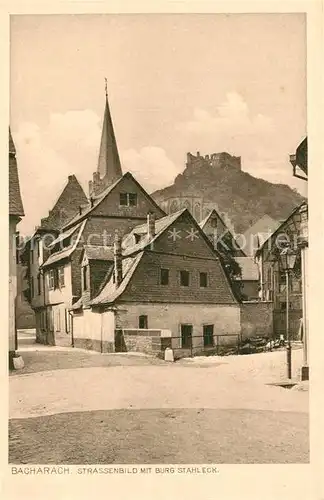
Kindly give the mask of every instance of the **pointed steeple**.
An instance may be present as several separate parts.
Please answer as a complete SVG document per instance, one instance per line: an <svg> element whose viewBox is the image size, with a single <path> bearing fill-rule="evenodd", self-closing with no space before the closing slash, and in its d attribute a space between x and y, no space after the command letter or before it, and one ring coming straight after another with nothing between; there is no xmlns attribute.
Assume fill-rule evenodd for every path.
<svg viewBox="0 0 324 500"><path fill-rule="evenodd" d="M113 125L108 99L107 84L107 79L105 79L105 108L100 145L97 169L97 171L93 173L93 180L89 182L89 198L91 199L100 195L100 193L117 180L123 175Z"/></svg>
<svg viewBox="0 0 324 500"><path fill-rule="evenodd" d="M97 171L99 174L101 179L105 179L105 184L110 184L116 181L120 177L122 176L122 172L120 160L113 125L108 101L107 84L106 81L105 94L105 109L99 154Z"/></svg>

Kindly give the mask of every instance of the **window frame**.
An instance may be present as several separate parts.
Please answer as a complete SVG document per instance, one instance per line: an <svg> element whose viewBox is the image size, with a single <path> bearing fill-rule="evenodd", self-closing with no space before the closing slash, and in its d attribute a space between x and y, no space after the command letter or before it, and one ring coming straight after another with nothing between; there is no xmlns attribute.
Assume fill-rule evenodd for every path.
<svg viewBox="0 0 324 500"><path fill-rule="evenodd" d="M160 285L163 286L168 286L170 282L170 270L167 268L160 268ZM163 282L162 273L165 272L167 273L167 282Z"/></svg>
<svg viewBox="0 0 324 500"><path fill-rule="evenodd" d="M54 290L55 286L55 280L54 269L50 269L48 272L48 289L50 290Z"/></svg>
<svg viewBox="0 0 324 500"><path fill-rule="evenodd" d="M209 323L208 325L207 323L202 325L203 326L203 339L204 347L215 347L215 343L214 334L215 329L214 326L216 325ZM204 330L208 327L212 327L212 333L211 338L212 340L210 344L206 344L205 341L206 338L211 336L209 335L205 335L205 331Z"/></svg>
<svg viewBox="0 0 324 500"><path fill-rule="evenodd" d="M191 283L190 275L190 271L186 270L180 270L179 273L179 280L180 286L185 288L190 287L190 281ZM183 274L181 273L187 273L188 279L188 284L183 284L182 282L182 278Z"/></svg>
<svg viewBox="0 0 324 500"><path fill-rule="evenodd" d="M138 320L138 329L143 330L141 329L147 330L148 328L148 315L139 315ZM141 326L141 319L143 322L144 326Z"/></svg>
<svg viewBox="0 0 324 500"><path fill-rule="evenodd" d="M58 282L59 288L61 288L65 287L65 266L60 266L58 269ZM60 281L62 281L61 279L63 276L63 283Z"/></svg>
<svg viewBox="0 0 324 500"><path fill-rule="evenodd" d="M208 288L209 284L209 277L208 272L204 271L199 271L199 288L204 289ZM203 285L202 284L202 276L205 276L206 281L205 283L207 284Z"/></svg>
<svg viewBox="0 0 324 500"><path fill-rule="evenodd" d="M82 287L83 291L87 291L88 289L88 265L86 265L82 267Z"/></svg>
<svg viewBox="0 0 324 500"><path fill-rule="evenodd" d="M119 206L124 207L133 207L137 206L137 193L131 192L120 192L119 195ZM122 197L125 197L125 203L122 203Z"/></svg>

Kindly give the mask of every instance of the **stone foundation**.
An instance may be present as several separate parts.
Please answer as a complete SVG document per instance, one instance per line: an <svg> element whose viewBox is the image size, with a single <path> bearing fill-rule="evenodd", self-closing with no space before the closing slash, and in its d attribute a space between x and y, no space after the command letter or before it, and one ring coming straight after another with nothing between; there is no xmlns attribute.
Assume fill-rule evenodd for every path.
<svg viewBox="0 0 324 500"><path fill-rule="evenodd" d="M243 302L240 307L241 309L241 339L244 340L248 338L259 337L267 337L271 338L273 335L273 302Z"/></svg>
<svg viewBox="0 0 324 500"><path fill-rule="evenodd" d="M112 342L105 341L101 342L100 340L88 339L81 338L78 338L74 339L74 347L89 350L93 350L97 352L107 353L111 353L115 352L114 343Z"/></svg>

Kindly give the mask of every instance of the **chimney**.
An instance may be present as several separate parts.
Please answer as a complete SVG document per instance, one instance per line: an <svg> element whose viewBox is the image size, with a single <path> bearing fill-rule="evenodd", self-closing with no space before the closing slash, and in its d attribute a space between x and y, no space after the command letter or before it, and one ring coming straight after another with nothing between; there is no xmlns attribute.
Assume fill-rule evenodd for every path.
<svg viewBox="0 0 324 500"><path fill-rule="evenodd" d="M148 238L149 240L154 238L155 234L155 215L151 212L150 211L147 215L147 232Z"/></svg>
<svg viewBox="0 0 324 500"><path fill-rule="evenodd" d="M123 278L122 273L122 253L121 238L119 234L118 230L115 231L114 248L114 269L115 283L117 288L121 283Z"/></svg>
<svg viewBox="0 0 324 500"><path fill-rule="evenodd" d="M201 152L197 151L197 155L195 155L199 158L200 157L200 153Z"/></svg>
<svg viewBox="0 0 324 500"><path fill-rule="evenodd" d="M83 207L79 206L79 215L82 215L82 208Z"/></svg>

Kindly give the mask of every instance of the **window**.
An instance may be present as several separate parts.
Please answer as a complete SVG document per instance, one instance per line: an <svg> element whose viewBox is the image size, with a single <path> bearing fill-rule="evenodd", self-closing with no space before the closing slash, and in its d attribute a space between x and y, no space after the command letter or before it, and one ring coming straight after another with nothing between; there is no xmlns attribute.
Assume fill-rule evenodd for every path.
<svg viewBox="0 0 324 500"><path fill-rule="evenodd" d="M135 193L120 193L120 206L136 206L137 204L137 194Z"/></svg>
<svg viewBox="0 0 324 500"><path fill-rule="evenodd" d="M148 329L148 316L146 315L143 315L139 316L139 329Z"/></svg>
<svg viewBox="0 0 324 500"><path fill-rule="evenodd" d="M30 283L31 297L34 297L34 277L31 277Z"/></svg>
<svg viewBox="0 0 324 500"><path fill-rule="evenodd" d="M180 285L183 286L189 286L189 272L187 271L180 271Z"/></svg>
<svg viewBox="0 0 324 500"><path fill-rule="evenodd" d="M61 330L61 324L60 309L57 309L56 314L56 323L55 330L58 332L62 331Z"/></svg>
<svg viewBox="0 0 324 500"><path fill-rule="evenodd" d="M214 336L213 338L214 332L214 325L204 325L203 327L203 331L204 347L212 347L214 344Z"/></svg>
<svg viewBox="0 0 324 500"><path fill-rule="evenodd" d="M160 272L160 279L161 285L168 285L169 283L169 270L167 269L161 269Z"/></svg>
<svg viewBox="0 0 324 500"><path fill-rule="evenodd" d="M58 272L58 280L60 288L65 286L65 280L64 282L65 276L64 272L65 270L64 266L61 267L59 267Z"/></svg>
<svg viewBox="0 0 324 500"><path fill-rule="evenodd" d="M208 277L206 272L200 272L200 287L202 288L206 288L208 285Z"/></svg>
<svg viewBox="0 0 324 500"><path fill-rule="evenodd" d="M135 243L137 244L139 243L141 239L141 235L140 234L136 234L136 232L134 235L135 239Z"/></svg>
<svg viewBox="0 0 324 500"><path fill-rule="evenodd" d="M88 268L89 267L85 266L83 268L83 290L87 290L88 288Z"/></svg>
<svg viewBox="0 0 324 500"><path fill-rule="evenodd" d="M40 255L40 241L38 240L36 241L37 249L37 256L39 259Z"/></svg>
<svg viewBox="0 0 324 500"><path fill-rule="evenodd" d="M55 283L54 276L54 270L50 270L48 274L48 286L49 290L53 290L54 288Z"/></svg>
<svg viewBox="0 0 324 500"><path fill-rule="evenodd" d="M34 262L34 254L33 249L31 249L30 254L30 263L33 264Z"/></svg>
<svg viewBox="0 0 324 500"><path fill-rule="evenodd" d="M37 276L37 291L38 295L41 295L41 276L39 273Z"/></svg>

